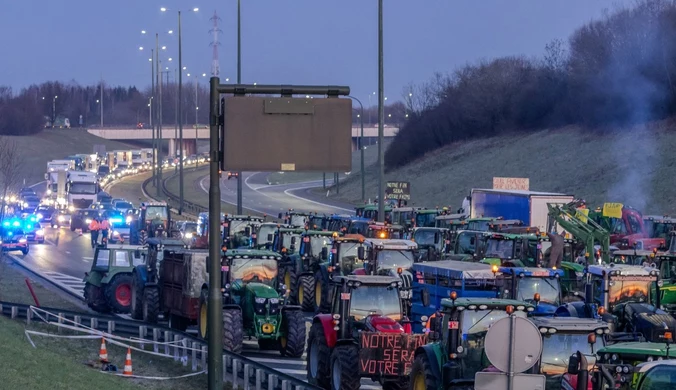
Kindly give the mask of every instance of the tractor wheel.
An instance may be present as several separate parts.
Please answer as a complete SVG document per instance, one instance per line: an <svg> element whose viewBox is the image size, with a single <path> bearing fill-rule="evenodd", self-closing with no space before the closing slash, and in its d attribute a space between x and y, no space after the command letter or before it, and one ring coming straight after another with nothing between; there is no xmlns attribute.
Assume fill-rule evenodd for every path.
<svg viewBox="0 0 676 390"><path fill-rule="evenodd" d="M106 313L110 311L110 308L104 297L102 293L102 289L87 282L84 289L84 297L87 304L90 308L97 312L102 313Z"/></svg>
<svg viewBox="0 0 676 390"><path fill-rule="evenodd" d="M26 247L23 249L21 251L23 255L27 255L29 252L29 247L27 244Z"/></svg>
<svg viewBox="0 0 676 390"><path fill-rule="evenodd" d="M330 387L330 369L327 363L330 359L331 351L327 343L323 327L321 323L314 323L311 327L307 343L307 379L310 384L326 389Z"/></svg>
<svg viewBox="0 0 676 390"><path fill-rule="evenodd" d="M131 308L132 275L125 273L123 274L119 274L112 279L110 283L106 287L105 294L109 304L114 311L121 313L128 313Z"/></svg>
<svg viewBox="0 0 676 390"><path fill-rule="evenodd" d="M291 290L289 298L291 304L297 304L297 299L298 291L296 288L297 280L297 276L293 267L291 266L286 266L281 269L279 275L279 284L284 285Z"/></svg>
<svg viewBox="0 0 676 390"><path fill-rule="evenodd" d="M415 357L409 377L410 378L409 387L410 390L414 390L437 389L439 386L438 379L433 373L431 363L425 354L422 354Z"/></svg>
<svg viewBox="0 0 676 390"><path fill-rule="evenodd" d="M279 340L280 352L282 356L301 357L305 349L306 329L305 319L300 311L296 310L297 311L285 311L282 313L281 336Z"/></svg>
<svg viewBox="0 0 676 390"><path fill-rule="evenodd" d="M317 309L318 313L329 313L331 305L329 294L329 288L328 283L323 277L321 271L317 271L315 274L315 297Z"/></svg>
<svg viewBox="0 0 676 390"><path fill-rule="evenodd" d="M331 390L351 390L360 388L359 357L358 347L355 345L338 345L333 351L331 355L330 365L331 369Z"/></svg>
<svg viewBox="0 0 676 390"><path fill-rule="evenodd" d="M223 336L222 340L224 349L237 354L241 354L243 346L243 321L241 309L224 309L222 314L223 316Z"/></svg>
<svg viewBox="0 0 676 390"><path fill-rule="evenodd" d="M207 339L208 306L207 305L208 294L208 290L203 289L200 296L198 318L197 320L198 324L198 336L205 340Z"/></svg>
<svg viewBox="0 0 676 390"><path fill-rule="evenodd" d="M143 288L144 284L139 273L136 272L133 274L131 296L131 317L136 320L139 320L143 318Z"/></svg>
<svg viewBox="0 0 676 390"><path fill-rule="evenodd" d="M298 283L298 304L301 305L303 311L308 312L316 312L315 301L315 279L310 275L304 275L299 278Z"/></svg>
<svg viewBox="0 0 676 390"><path fill-rule="evenodd" d="M143 321L154 324L157 323L160 311L160 303L159 290L155 287L148 287L143 290L143 303L142 307L143 311Z"/></svg>
<svg viewBox="0 0 676 390"><path fill-rule="evenodd" d="M173 314L169 314L168 317L169 324L168 324L171 329L174 329L182 332L186 331L186 330L188 326L188 321L186 318L178 316Z"/></svg>

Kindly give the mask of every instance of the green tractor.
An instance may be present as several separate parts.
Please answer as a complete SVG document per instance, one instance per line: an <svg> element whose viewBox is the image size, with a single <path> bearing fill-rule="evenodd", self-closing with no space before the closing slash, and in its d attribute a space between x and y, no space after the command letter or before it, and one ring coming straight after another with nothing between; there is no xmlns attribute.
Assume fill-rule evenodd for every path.
<svg viewBox="0 0 676 390"><path fill-rule="evenodd" d="M258 226L264 222L264 218L246 215L226 215L222 223L223 231L223 242L226 247L234 249L239 248L251 248L254 244L256 233Z"/></svg>
<svg viewBox="0 0 676 390"><path fill-rule="evenodd" d="M283 221L283 223L289 225L293 227L302 228L306 227L310 222L312 218L317 213L307 212L298 212L290 209L285 213L279 213L278 219Z"/></svg>
<svg viewBox="0 0 676 390"><path fill-rule="evenodd" d="M84 297L87 304L91 309L101 313L106 313L111 311L119 313L129 313L131 309L132 295L132 272L136 266L145 264L145 259L147 248L142 246L111 244L98 246L95 250L91 270L85 273L84 282L85 282Z"/></svg>
<svg viewBox="0 0 676 390"><path fill-rule="evenodd" d="M434 314L429 318L422 318L428 330L429 343L416 349L410 373L410 388L414 390L470 390L474 388L474 378L476 373L488 368L490 364L485 354L485 339L489 326L513 313L519 316L525 317L536 308L532 305L518 300L483 298L461 298L453 299L456 295L452 293L452 299L442 298L440 312Z"/></svg>
<svg viewBox="0 0 676 390"><path fill-rule="evenodd" d="M300 305L304 311L311 312L315 312L319 310L321 297L316 297L316 291L315 274L320 268L320 264L324 263L328 261L328 252L331 247L331 243L333 238L338 236L338 233L325 231L304 230L300 238L300 245L297 253L285 256L280 268L284 270L284 279L286 283L287 275L290 282L287 286L291 291L291 301Z"/></svg>
<svg viewBox="0 0 676 390"><path fill-rule="evenodd" d="M277 223L273 222L265 222L260 224L252 235L253 247L256 249L265 249L269 250L273 249L274 239L275 234L279 228L290 228L290 225L281 225Z"/></svg>
<svg viewBox="0 0 676 390"><path fill-rule="evenodd" d="M282 258L280 254L270 251L247 249L226 250L221 260L221 266L224 271L221 289L223 293L223 348L236 353L242 353L244 336L257 338L260 349L278 349L282 356L301 357L305 349L306 331L305 320L299 306L288 305L288 287L278 284L278 266ZM207 338L207 320L208 285L205 281L201 288L198 323L200 337Z"/></svg>
<svg viewBox="0 0 676 390"><path fill-rule="evenodd" d="M148 238L181 238L180 230L176 229L171 218L171 214L170 207L164 202L155 203L149 202L140 203L140 207L136 218L132 217L129 223L130 229L130 244L135 245L145 245Z"/></svg>

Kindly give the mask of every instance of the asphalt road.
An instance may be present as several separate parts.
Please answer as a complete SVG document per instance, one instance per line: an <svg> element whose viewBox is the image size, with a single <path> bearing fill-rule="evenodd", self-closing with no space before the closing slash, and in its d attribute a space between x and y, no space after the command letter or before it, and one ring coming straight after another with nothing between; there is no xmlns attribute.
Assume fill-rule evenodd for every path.
<svg viewBox="0 0 676 390"><path fill-rule="evenodd" d="M243 208L260 213L275 216L279 213L293 209L297 211L309 211L321 214L346 213L353 214L355 209L353 205L318 196L309 190L322 185L322 180L280 185L268 185L265 179L267 173L255 172L243 172L242 176L243 188L242 192ZM221 178L221 201L237 205L237 179ZM201 190L208 193L210 178L206 176L198 180L195 184Z"/></svg>

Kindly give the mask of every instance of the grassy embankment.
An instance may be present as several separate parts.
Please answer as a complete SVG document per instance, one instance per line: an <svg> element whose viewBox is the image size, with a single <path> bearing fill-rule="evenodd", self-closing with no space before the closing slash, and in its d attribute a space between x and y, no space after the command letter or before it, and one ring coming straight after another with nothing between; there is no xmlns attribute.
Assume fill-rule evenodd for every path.
<svg viewBox="0 0 676 390"><path fill-rule="evenodd" d="M54 389L87 390L94 388L101 390L163 389L176 390L183 389L194 390L207 388L207 377L202 374L187 378L172 380L161 380L129 379L102 373L97 367L100 339L62 339L39 336L31 336L36 348L32 347L24 333L26 329L47 333L56 333L56 327L34 322L28 327L25 322L12 320L0 316L0 376L3 389L21 389L50 390ZM18 303L34 304L25 284L26 274L14 264L4 259L0 259L0 300ZM158 357L137 352L132 352L133 374L141 376L172 377L187 374L192 372L180 363L168 358ZM38 279L28 276L43 307L61 308L65 310L82 311L79 305L44 287ZM125 365L126 349L107 343L109 360L116 365L120 373Z"/></svg>
<svg viewBox="0 0 676 390"><path fill-rule="evenodd" d="M492 177L529 177L531 190L569 193L585 199L591 205L599 205L605 202L621 202L639 209L645 213L670 214L676 213L676 200L674 168L676 164L676 123L666 122L653 123L645 129L640 128L616 130L612 132L593 132L573 127L540 131L528 134L507 135L452 144L421 157L412 164L386 172L386 180L410 182L413 202L417 205L430 207L441 206L460 207L462 199L473 188L492 188ZM353 174L341 184L339 199L350 202L360 203L361 181L358 170L353 170ZM366 188L367 197L374 197L377 192L377 179L376 148L368 148L367 153Z"/></svg>

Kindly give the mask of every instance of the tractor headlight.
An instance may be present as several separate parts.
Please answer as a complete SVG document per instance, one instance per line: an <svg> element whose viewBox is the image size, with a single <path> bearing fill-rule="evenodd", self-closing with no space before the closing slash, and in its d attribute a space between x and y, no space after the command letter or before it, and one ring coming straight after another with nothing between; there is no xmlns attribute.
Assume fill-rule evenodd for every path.
<svg viewBox="0 0 676 390"><path fill-rule="evenodd" d="M191 239L193 237L193 233L189 232L187 233L185 233L184 237L187 239Z"/></svg>
<svg viewBox="0 0 676 390"><path fill-rule="evenodd" d="M126 220L127 225L128 224L132 222L132 218L131 216L127 216L125 222Z"/></svg>
<svg viewBox="0 0 676 390"><path fill-rule="evenodd" d="M71 213L72 212L75 210L74 205L73 207L72 205L68 207L68 209Z"/></svg>
<svg viewBox="0 0 676 390"><path fill-rule="evenodd" d="M91 219L87 218L85 221L86 224L89 224L93 221Z"/></svg>
<svg viewBox="0 0 676 390"><path fill-rule="evenodd" d="M259 304L264 304L266 299L264 298L255 298L255 302Z"/></svg>
<svg viewBox="0 0 676 390"><path fill-rule="evenodd" d="M20 240L19 238L19 243L26 243L27 241L27 239L25 238L21 238Z"/></svg>
<svg viewBox="0 0 676 390"><path fill-rule="evenodd" d="M44 236L44 230L42 229L40 229L36 231L36 235L40 236Z"/></svg>
<svg viewBox="0 0 676 390"><path fill-rule="evenodd" d="M255 300L254 308L256 313L259 314L265 314L265 306L266 298L262 298L258 297Z"/></svg>
<svg viewBox="0 0 676 390"><path fill-rule="evenodd" d="M59 215L61 216L58 216L57 220L60 222L64 222L65 221L65 217L63 215Z"/></svg>
<svg viewBox="0 0 676 390"><path fill-rule="evenodd" d="M270 301L271 304L277 304L279 303L279 299L277 298L271 298Z"/></svg>
<svg viewBox="0 0 676 390"><path fill-rule="evenodd" d="M270 298L269 301L269 314L273 315L278 313L279 311L279 299L277 298Z"/></svg>

